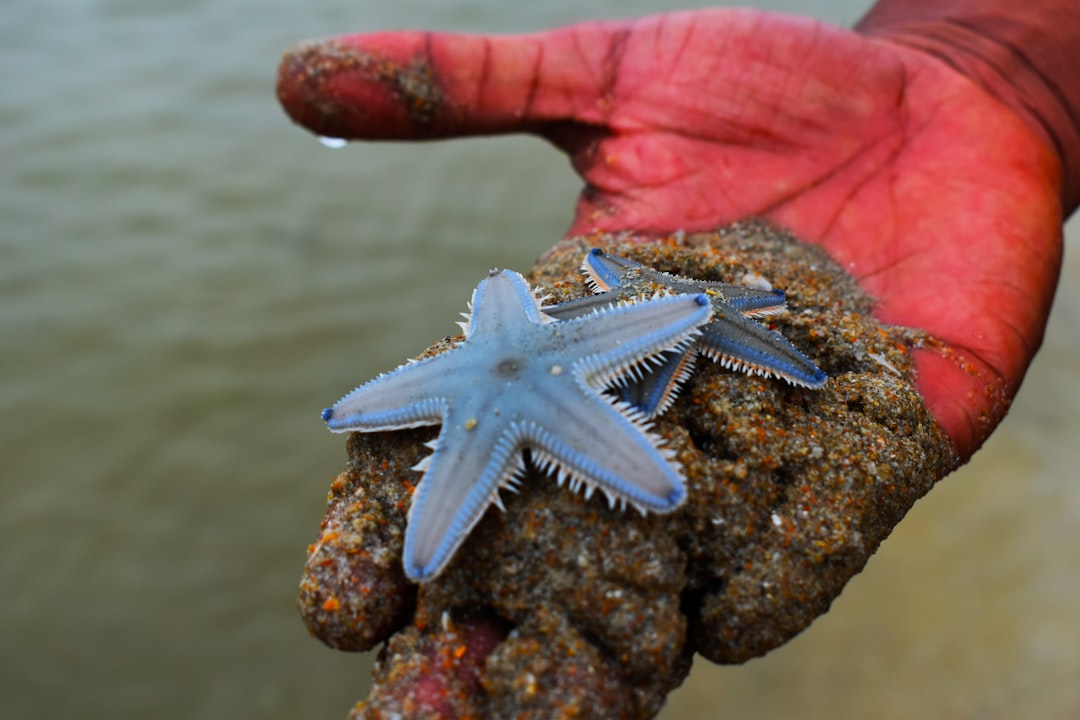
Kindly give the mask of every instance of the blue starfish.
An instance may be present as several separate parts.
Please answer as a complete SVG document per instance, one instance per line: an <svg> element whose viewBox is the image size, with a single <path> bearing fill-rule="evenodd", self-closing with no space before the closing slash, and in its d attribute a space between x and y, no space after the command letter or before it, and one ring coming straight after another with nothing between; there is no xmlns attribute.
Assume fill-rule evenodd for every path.
<svg viewBox="0 0 1080 720"><path fill-rule="evenodd" d="M614 505L616 501L659 512L672 511L686 497L681 472L638 411L601 393L627 376L640 376L642 365L669 349L684 349L711 315L711 306L705 295L669 295L639 302L609 304L560 323L547 316L523 276L507 270L491 272L474 290L463 343L441 354L407 364L365 383L322 414L331 431L376 431L442 424L431 454L415 467L425 472L413 496L404 543L405 575L420 582L438 575L491 502L500 504L499 489L513 486L523 465L522 450L528 448L534 463L574 489L585 487L587 497L598 486Z"/></svg>
<svg viewBox="0 0 1080 720"><path fill-rule="evenodd" d="M783 291L691 279L658 271L623 257L605 254L600 248L592 248L581 265L596 295L560 304L544 311L558 319L568 319L641 294L663 290L674 293L704 293L710 298L713 308L713 320L704 327L697 344L687 349L668 352L659 368L638 381L628 383L620 388L620 397L650 418L663 413L673 401L679 387L690 376L697 354L702 354L728 368L769 376L780 377L793 384L813 388L820 388L827 381L827 375L780 334L752 320L786 310Z"/></svg>

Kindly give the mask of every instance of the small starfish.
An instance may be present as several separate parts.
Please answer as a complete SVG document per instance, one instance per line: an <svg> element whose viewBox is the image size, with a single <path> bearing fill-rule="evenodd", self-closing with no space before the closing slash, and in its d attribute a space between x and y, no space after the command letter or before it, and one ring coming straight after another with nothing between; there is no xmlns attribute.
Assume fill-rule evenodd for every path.
<svg viewBox="0 0 1080 720"><path fill-rule="evenodd" d="M668 349L685 349L712 312L705 294L664 295L637 302L610 303L560 323L549 317L522 275L506 270L492 272L474 290L463 343L435 357L412 361L355 389L322 415L331 430L367 432L442 424L431 453L414 468L425 472L414 493L404 541L405 575L420 582L437 576L492 501L502 506L498 493L504 485L513 489L527 448L534 463L574 489L584 487L587 497L599 486L613 505L618 501L661 513L680 505L686 494L680 470L638 411L601 393L627 376L640 377L642 366Z"/></svg>
<svg viewBox="0 0 1080 720"><path fill-rule="evenodd" d="M668 352L661 366L641 380L625 384L620 390L620 397L650 418L663 413L673 402L678 389L691 373L697 354L703 354L727 368L782 378L790 383L811 388L820 388L827 380L827 375L779 333L751 319L783 312L786 308L783 291L692 279L657 271L625 258L606 254L599 248L592 248L581 265L596 296L565 302L544 311L562 321L641 294L664 290L674 293L704 293L711 299L714 319L704 327L697 343L688 349Z"/></svg>

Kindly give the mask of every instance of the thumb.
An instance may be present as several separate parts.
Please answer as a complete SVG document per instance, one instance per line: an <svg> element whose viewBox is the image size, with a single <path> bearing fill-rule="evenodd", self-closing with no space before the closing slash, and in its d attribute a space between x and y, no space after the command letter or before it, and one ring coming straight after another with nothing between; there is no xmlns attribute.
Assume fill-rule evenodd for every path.
<svg viewBox="0 0 1080 720"><path fill-rule="evenodd" d="M530 35L492 36L407 31L345 36L301 45L285 53L278 70L277 95L287 114L296 122L321 135L347 139L430 139L456 136L542 130L546 125L567 120L599 124L603 122L602 94L612 81L608 54L627 30L621 23L590 23Z"/></svg>

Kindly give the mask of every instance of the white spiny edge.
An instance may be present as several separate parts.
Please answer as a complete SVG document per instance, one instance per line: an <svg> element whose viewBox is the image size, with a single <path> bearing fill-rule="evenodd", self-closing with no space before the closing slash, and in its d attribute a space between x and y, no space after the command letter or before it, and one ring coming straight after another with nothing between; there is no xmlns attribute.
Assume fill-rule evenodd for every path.
<svg viewBox="0 0 1080 720"><path fill-rule="evenodd" d="M502 434L496 443L492 451L492 457L502 469L492 486L492 490L486 500L487 505L494 504L506 511L499 494L501 489L507 487L516 492L518 480L514 479L524 472L525 466L522 453L523 435L515 423L511 423L507 431ZM473 524L477 523L484 512L479 512ZM465 529L464 536L471 532L472 526Z"/></svg>
<svg viewBox="0 0 1080 720"><path fill-rule="evenodd" d="M410 410L402 420L386 424L366 424L362 426L344 427L337 429L332 429L332 432L367 432L404 429L440 424L443 412L445 412L445 402L437 399L428 399L411 406ZM372 379L358 386L341 397L330 409L335 410L346 400L356 393L387 378L394 376L413 365L425 364L434 360L439 356L431 356L426 358L418 359L410 358L403 364L392 370L383 372ZM394 415L388 411L385 415Z"/></svg>
<svg viewBox="0 0 1080 720"><path fill-rule="evenodd" d="M777 316L788 311L786 303L780 305L767 308L739 311L743 316L753 319Z"/></svg>
<svg viewBox="0 0 1080 720"><path fill-rule="evenodd" d="M679 394L683 385L687 382L692 375L695 368L698 351L694 346L686 352L677 372L670 379L665 388L664 397L650 416L646 416L652 419L662 415L673 405Z"/></svg>
<svg viewBox="0 0 1080 720"><path fill-rule="evenodd" d="M612 313L624 308L658 299L662 299L678 297L680 295L670 292L665 289L661 289L649 296L641 295L630 298L621 298L607 305L595 307L585 314L563 320L550 319L555 322L566 324L578 323L588 318ZM550 317L543 313L544 307L537 307L545 317Z"/></svg>
<svg viewBox="0 0 1080 720"><path fill-rule="evenodd" d="M433 454L428 454L422 458L409 469L423 473L427 470L433 458ZM438 437L422 444L433 452L435 451L438 446Z"/></svg>
<svg viewBox="0 0 1080 720"><path fill-rule="evenodd" d="M598 357L594 355L583 358L576 363L575 367L592 371L585 374L594 381L601 390L609 390L616 387L625 387L630 380L641 382L648 371L648 364L657 367L663 364L662 354L670 351L679 352L690 351L699 334L695 332L673 345L659 349L656 353L638 361L628 361L605 368L599 366ZM684 382L684 377L679 383Z"/></svg>
<svg viewBox="0 0 1080 720"><path fill-rule="evenodd" d="M683 295L694 295L688 294L674 293L665 288L661 287L650 295L647 295L643 293L632 297L622 298L610 305L595 308L589 313L581 317L588 317L592 315L608 313L620 309L635 305L649 302L658 299L677 298ZM569 321L577 320L579 318L573 318Z"/></svg>
<svg viewBox="0 0 1080 720"><path fill-rule="evenodd" d="M670 463L679 479L684 479L683 468L675 460L675 451L665 445L662 437L652 431L654 425L646 415L635 406L617 398L606 397L609 403L627 420L634 424L665 461ZM578 474L570 468L564 466L555 458L538 445L529 445L530 451L538 467L550 475L555 475L559 485L569 476ZM584 484L595 485L589 476L579 478ZM631 503L645 514L643 508L635 503ZM557 470L557 475L551 472L553 465ZM584 389L585 383L579 378L578 381ZM609 495L608 489L600 486ZM620 501L628 502L620 496Z"/></svg>
<svg viewBox="0 0 1080 720"><path fill-rule="evenodd" d="M600 294L609 290L611 288L605 289L600 283L591 273L588 273L586 277L586 283L590 290L594 294Z"/></svg>
<svg viewBox="0 0 1080 720"><path fill-rule="evenodd" d="M501 511L506 512L500 492L504 489L517 494L520 490L520 483L524 477L526 470L522 449L519 447L514 453L516 457L515 461L504 473L502 478L496 484L490 497L489 502L498 506Z"/></svg>
<svg viewBox="0 0 1080 720"><path fill-rule="evenodd" d="M404 364L388 371L380 372L376 377L361 384L341 397L334 405L335 407L351 395L376 383L385 378L393 377L397 374L404 368L411 365L429 361L431 359L419 360L412 358L408 358Z"/></svg>
<svg viewBox="0 0 1080 720"><path fill-rule="evenodd" d="M337 428L331 428L331 432L379 432L423 427L441 424L445 404L437 400L426 400L409 407L405 410L379 413L385 418L381 422L369 421L361 423L355 423ZM435 407L439 408L436 413Z"/></svg>
<svg viewBox="0 0 1080 720"><path fill-rule="evenodd" d="M635 507L643 516L648 514L646 508L604 485L593 481L589 476L563 464L553 455L546 451L543 446L542 428L522 427L516 429L521 433L522 449L528 447L533 468L555 479L559 486L565 485L575 494L584 489L584 499L589 500L597 488L603 491L608 500L609 508L619 507L621 512L628 505ZM614 408L641 431L643 435L671 468L680 482L686 482L681 465L676 460L676 454L674 450L666 446L662 438L651 430L653 426L647 417L636 407L621 400L606 398Z"/></svg>
<svg viewBox="0 0 1080 720"><path fill-rule="evenodd" d="M600 294L614 289L601 283L598 275L593 271L589 264L589 259L592 249L585 254L578 271L584 274L586 283L590 290L594 294Z"/></svg>
<svg viewBox="0 0 1080 720"><path fill-rule="evenodd" d="M671 384L676 387L682 386L691 376L696 365L696 360L698 353L696 349L692 349L686 356L686 359L681 363L677 373L673 378Z"/></svg>
<svg viewBox="0 0 1080 720"><path fill-rule="evenodd" d="M700 327L688 331L683 338L671 344L657 347L645 357L637 360L625 360L615 365L604 367L600 365L598 356L594 355L583 358L575 364L575 370L579 369L586 370L582 374L602 389L608 389L617 385L625 385L628 374L636 381L641 381L650 364L658 367L664 363L663 354L670 351L682 352L690 349L701 334ZM581 317L586 318L593 314L610 312L616 309L659 298L678 297L674 293L658 292L646 300L629 301L625 299L610 307L595 309L592 313ZM575 318L564 322L574 322L581 318Z"/></svg>
<svg viewBox="0 0 1080 720"><path fill-rule="evenodd" d="M535 286L530 286L530 290L536 303L536 308L543 324L550 324L558 321L544 312L544 303L554 298L548 291L545 287L539 285Z"/></svg>
<svg viewBox="0 0 1080 720"><path fill-rule="evenodd" d="M520 484L527 470L522 453L523 448L521 434L516 428L500 437L492 456L503 454L507 456L508 464L500 479L495 483L493 490L487 502L498 506L502 512L506 510L499 492L504 489L517 494L520 490ZM420 459L411 469L418 472L426 474L436 454L439 444L439 437L423 444L433 452ZM465 537L471 532L472 525L464 533Z"/></svg>
<svg viewBox="0 0 1080 720"><path fill-rule="evenodd" d="M473 311L473 303L471 299L467 303L467 307L468 311L460 314L465 320L456 323L460 328L466 339L469 338L471 330L471 322ZM474 289L474 297L476 291Z"/></svg>
<svg viewBox="0 0 1080 720"><path fill-rule="evenodd" d="M758 375L762 377L770 377L779 376L778 374L762 366L744 361L729 355L716 353L713 351L706 350L705 354L726 369L734 371L740 371L750 375Z"/></svg>
<svg viewBox="0 0 1080 720"><path fill-rule="evenodd" d="M520 484L524 477L526 470L523 455L519 449L518 454L519 462L518 467L511 472L497 485L491 501L499 507L501 511L505 512L506 510L502 500L501 491L506 490L516 494L520 492Z"/></svg>
<svg viewBox="0 0 1080 720"><path fill-rule="evenodd" d="M627 505L632 505L643 515L647 515L647 510L642 506L629 500L624 496L603 485L599 484L563 465L555 458L537 446L530 446L530 452L533 459L533 463L537 470L553 478L560 487L564 486L575 494L583 494L585 501L589 500L598 488L602 490L608 501L608 505L611 510L618 506L620 511L624 511ZM665 449L657 446L658 451ZM656 437L649 433L650 438Z"/></svg>
<svg viewBox="0 0 1080 720"><path fill-rule="evenodd" d="M815 386L787 373L739 360L730 356L705 349L700 350L711 360L719 364L726 369L742 372L751 376L755 375L765 378L777 378L795 386L815 389Z"/></svg>

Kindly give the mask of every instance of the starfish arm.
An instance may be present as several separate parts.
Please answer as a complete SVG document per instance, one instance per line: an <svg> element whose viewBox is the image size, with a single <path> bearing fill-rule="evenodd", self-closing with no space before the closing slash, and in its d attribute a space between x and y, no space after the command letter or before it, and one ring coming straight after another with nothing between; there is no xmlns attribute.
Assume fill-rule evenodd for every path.
<svg viewBox="0 0 1080 720"><path fill-rule="evenodd" d="M424 581L438 575L492 502L496 500L498 491L514 473L523 467L521 453L523 440L515 425L499 422L497 417L464 417L461 413L450 412L435 443L435 451L416 467L426 471L412 498L404 544L404 563L406 575L414 581Z"/></svg>
<svg viewBox="0 0 1080 720"><path fill-rule="evenodd" d="M698 329L711 318L711 306L705 295L666 295L646 300L598 309L589 315L563 321L554 326L565 341L565 356L573 365L575 374L587 385L601 387L630 372L648 358L670 349L681 347L698 334Z"/></svg>
<svg viewBox="0 0 1080 720"><path fill-rule="evenodd" d="M590 314L597 310L618 304L619 298L615 292L604 292L597 294L576 299L550 306L540 308L544 314L561 321Z"/></svg>
<svg viewBox="0 0 1080 720"><path fill-rule="evenodd" d="M524 322L539 324L551 321L540 312L540 303L525 278L517 272L507 270L489 272L489 276L479 283L473 293L471 304L472 311L466 329L467 340L474 335L488 333L495 334Z"/></svg>
<svg viewBox="0 0 1080 720"><path fill-rule="evenodd" d="M611 292L623 286L640 285L644 288L647 283L665 288L676 294L695 294L703 292L745 314L755 316L774 314L786 309L784 292L777 289L769 289L689 278L659 271L623 257L606 254L599 248L593 248L586 256L582 264L582 269L594 291L600 293ZM568 307L560 309L563 315L583 309L584 305L575 306L565 303Z"/></svg>
<svg viewBox="0 0 1080 720"><path fill-rule="evenodd" d="M358 387L346 395L333 406L324 410L322 416L329 429L334 432L359 431L363 432L400 429L441 423L448 402L444 396L445 378L460 363L455 356L462 348L456 348L440 355L403 365Z"/></svg>
<svg viewBox="0 0 1080 720"><path fill-rule="evenodd" d="M699 292L703 291L711 295L709 286L716 285L715 290L722 300L734 309L748 316L755 317L776 314L786 310L786 296L782 290L774 289L767 290L748 286L720 283L707 283Z"/></svg>
<svg viewBox="0 0 1080 720"><path fill-rule="evenodd" d="M664 413L677 396L679 390L692 371L697 353L684 349L668 351L660 356L658 366L643 374L639 380L631 378L621 385L617 394L625 402L641 411L648 418L656 417ZM558 304L554 306L542 308L543 312L559 320L565 320L589 314L596 310L608 307L618 302L617 293L607 292Z"/></svg>
<svg viewBox="0 0 1080 720"><path fill-rule="evenodd" d="M606 292L614 289L628 272L645 270L644 266L634 261L618 256L605 254L600 248L592 248L586 255L580 268L586 275L588 283L595 292Z"/></svg>
<svg viewBox="0 0 1080 720"><path fill-rule="evenodd" d="M619 387L617 394L620 399L639 410L644 416L651 419L664 413L674 401L682 385L691 376L697 353L692 349L669 351L659 357L660 365L645 373L640 380L632 380Z"/></svg>
<svg viewBox="0 0 1080 720"><path fill-rule="evenodd" d="M550 471L558 467L559 481L581 482L603 489L612 501L622 500L644 510L670 512L684 500L686 493L681 475L667 451L659 447L660 440L646 429L643 417L627 405L616 406L592 390L581 385L565 387L550 396L542 414L523 423L525 438L534 459L543 468Z"/></svg>
<svg viewBox="0 0 1080 720"><path fill-rule="evenodd" d="M698 348L701 353L729 368L767 376L777 376L793 384L814 388L822 387L828 378L815 364L780 334L735 312L728 311L722 314L715 314L712 322L703 329Z"/></svg>

